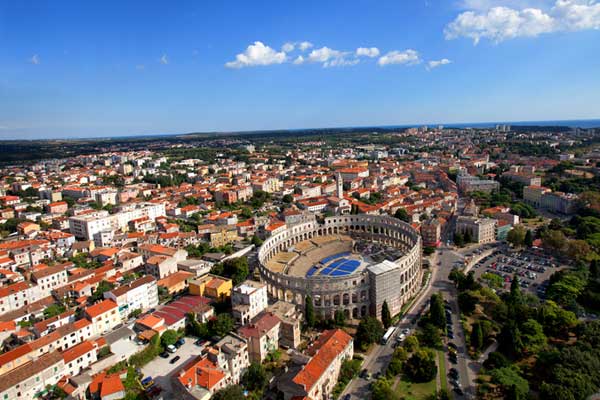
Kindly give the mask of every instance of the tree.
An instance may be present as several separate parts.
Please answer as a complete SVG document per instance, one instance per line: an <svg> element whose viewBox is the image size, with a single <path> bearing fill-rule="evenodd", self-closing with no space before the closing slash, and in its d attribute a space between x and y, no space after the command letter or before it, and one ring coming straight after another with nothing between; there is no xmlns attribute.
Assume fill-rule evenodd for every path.
<svg viewBox="0 0 600 400"><path fill-rule="evenodd" d="M481 324L478 322L472 323L472 327L470 339L470 343L476 352L480 351L483 347L483 340L484 338Z"/></svg>
<svg viewBox="0 0 600 400"><path fill-rule="evenodd" d="M454 283L457 288L460 288L464 286L464 282L466 278L465 274L460 270L457 268L453 268L449 274L449 281L450 279Z"/></svg>
<svg viewBox="0 0 600 400"><path fill-rule="evenodd" d="M339 327L343 327L345 324L346 317L344 311L339 309L335 311L334 316L334 321L335 325Z"/></svg>
<svg viewBox="0 0 600 400"><path fill-rule="evenodd" d="M511 283L509 296L508 303L513 306L517 305L522 304L524 300L519 281L518 275L515 274L515 275Z"/></svg>
<svg viewBox="0 0 600 400"><path fill-rule="evenodd" d="M577 260L581 260L587 258L592 251L588 243L584 240L569 240L567 243L566 254L572 259Z"/></svg>
<svg viewBox="0 0 600 400"><path fill-rule="evenodd" d="M426 246L424 247L423 248L423 254L427 256L428 256L434 253L435 251L435 247L430 246Z"/></svg>
<svg viewBox="0 0 600 400"><path fill-rule="evenodd" d="M454 244L459 247L460 247L464 246L465 240L464 235L460 232L456 232L454 235Z"/></svg>
<svg viewBox="0 0 600 400"><path fill-rule="evenodd" d="M104 298L104 293L110 291L116 286L112 283L104 280L102 280L98 285L92 295L89 299L90 303L93 303Z"/></svg>
<svg viewBox="0 0 600 400"><path fill-rule="evenodd" d="M307 327L312 328L315 326L315 322L316 322L313 302L311 297L312 296L308 295L305 298L305 315L304 315Z"/></svg>
<svg viewBox="0 0 600 400"><path fill-rule="evenodd" d="M283 196L282 199L283 202L289 204L293 202L293 196L291 194L287 194Z"/></svg>
<svg viewBox="0 0 600 400"><path fill-rule="evenodd" d="M398 396L392 388L392 382L386 378L382 377L372 383L371 388L371 400L398 400Z"/></svg>
<svg viewBox="0 0 600 400"><path fill-rule="evenodd" d="M177 341L178 339L178 335L176 331L171 329L169 329L164 332L161 336L161 345L166 348L166 347L170 345L174 345Z"/></svg>
<svg viewBox="0 0 600 400"><path fill-rule="evenodd" d="M525 352L530 353L537 353L543 349L547 345L547 340L546 336L543 331L543 327L534 319L529 319L524 323L523 323L520 330L522 335L522 339Z"/></svg>
<svg viewBox="0 0 600 400"><path fill-rule="evenodd" d="M563 232L559 230L554 230L550 229L545 232L542 237L542 243L544 248L556 254L561 253L566 248L567 240Z"/></svg>
<svg viewBox="0 0 600 400"><path fill-rule="evenodd" d="M511 363L502 353L498 352L491 352L486 360L483 364L485 368L489 370L497 368L508 367Z"/></svg>
<svg viewBox="0 0 600 400"><path fill-rule="evenodd" d="M357 376L360 371L361 361L357 359L347 359L343 361L341 366L338 381L348 382L356 376Z"/></svg>
<svg viewBox="0 0 600 400"><path fill-rule="evenodd" d="M206 323L202 323L198 322L194 313L189 313L185 316L187 316L187 323L186 327L188 335L206 339L210 337L210 331Z"/></svg>
<svg viewBox="0 0 600 400"><path fill-rule="evenodd" d="M432 347L436 348L441 346L441 340L440 329L431 323L426 323L419 334L418 339L419 343L425 346Z"/></svg>
<svg viewBox="0 0 600 400"><path fill-rule="evenodd" d="M232 318L229 314L221 313L216 318L209 321L209 329L212 335L220 337L224 336L232 330L234 326L234 322Z"/></svg>
<svg viewBox="0 0 600 400"><path fill-rule="evenodd" d="M430 349L420 349L413 354L406 362L404 367L404 371L411 380L415 382L428 382L435 378L437 374L437 366L435 360L435 354Z"/></svg>
<svg viewBox="0 0 600 400"><path fill-rule="evenodd" d="M238 385L231 385L226 387L215 392L211 398L211 400L246 400L242 387Z"/></svg>
<svg viewBox="0 0 600 400"><path fill-rule="evenodd" d="M573 312L562 309L555 301L548 300L539 308L537 320L541 323L546 334L552 336L556 336L565 335L577 325L577 317Z"/></svg>
<svg viewBox="0 0 600 400"><path fill-rule="evenodd" d="M533 235L531 230L527 230L526 235L525 233L524 244L528 247L532 247L533 245Z"/></svg>
<svg viewBox="0 0 600 400"><path fill-rule="evenodd" d="M249 219L253 217L253 214L251 209L247 207L243 207L240 213L240 215L244 218Z"/></svg>
<svg viewBox="0 0 600 400"><path fill-rule="evenodd" d="M478 303L479 299L474 292L470 291L465 291L458 294L458 304L461 311L467 315L472 314L475 310L476 306Z"/></svg>
<svg viewBox="0 0 600 400"><path fill-rule="evenodd" d="M472 234L470 230L466 230L464 233L464 241L465 243L469 243L473 242L473 239Z"/></svg>
<svg viewBox="0 0 600 400"><path fill-rule="evenodd" d="M402 372L402 368L403 364L408 358L408 353L405 348L399 347L395 349L387 369L386 373L388 377L392 377L398 375Z"/></svg>
<svg viewBox="0 0 600 400"><path fill-rule="evenodd" d="M381 317L384 328L388 328L391 324L391 314L386 300L385 299L382 305Z"/></svg>
<svg viewBox="0 0 600 400"><path fill-rule="evenodd" d="M440 329L444 329L446 325L445 310L442 296L439 294L432 294L430 300L430 322Z"/></svg>
<svg viewBox="0 0 600 400"><path fill-rule="evenodd" d="M358 326L356 334L356 339L360 347L361 348L365 349L371 344L380 341L384 333L384 329L382 324L376 317L368 316L361 320Z"/></svg>
<svg viewBox="0 0 600 400"><path fill-rule="evenodd" d="M249 274L248 260L246 256L226 260L223 264L223 275L232 279L234 286L239 284L246 280Z"/></svg>
<svg viewBox="0 0 600 400"><path fill-rule="evenodd" d="M254 235L253 236L251 240L252 245L253 244L257 247L261 246L263 244L263 240L258 236L256 234Z"/></svg>
<svg viewBox="0 0 600 400"><path fill-rule="evenodd" d="M570 272L560 271L553 274L550 279L550 284L546 292L547 298L552 300L561 305L572 305L584 290L586 285L585 277L576 272Z"/></svg>
<svg viewBox="0 0 600 400"><path fill-rule="evenodd" d="M394 216L396 218L400 220L408 223L410 221L409 216L407 212L404 208L398 208L395 213Z"/></svg>
<svg viewBox="0 0 600 400"><path fill-rule="evenodd" d="M493 382L500 385L506 396L511 390L513 396L517 395L519 399L524 399L529 392L529 386L527 380L521 377L515 369L511 367L504 367L489 371Z"/></svg>
<svg viewBox="0 0 600 400"><path fill-rule="evenodd" d="M62 313L66 310L65 306L59 303L55 303L50 305L44 309L43 313L45 318L47 319L58 315Z"/></svg>
<svg viewBox="0 0 600 400"><path fill-rule="evenodd" d="M409 335L405 340L403 344L404 350L405 348L407 352L412 352L416 351L419 347L419 342L417 336L413 335Z"/></svg>
<svg viewBox="0 0 600 400"><path fill-rule="evenodd" d="M512 244L516 246L522 246L525 242L525 238L528 231L522 226L521 225L517 225L507 233L507 241Z"/></svg>
<svg viewBox="0 0 600 400"><path fill-rule="evenodd" d="M262 391L266 387L267 381L267 373L264 367L260 363L252 362L245 373L242 378L242 382L245 387L249 390L254 391Z"/></svg>

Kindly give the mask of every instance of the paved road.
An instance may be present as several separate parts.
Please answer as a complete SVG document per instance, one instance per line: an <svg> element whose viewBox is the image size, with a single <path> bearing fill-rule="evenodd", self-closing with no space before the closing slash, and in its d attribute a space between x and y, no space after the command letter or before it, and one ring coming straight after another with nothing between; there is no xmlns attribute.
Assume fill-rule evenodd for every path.
<svg viewBox="0 0 600 400"><path fill-rule="evenodd" d="M398 328L396 332L386 345L375 344L371 351L366 357L362 365L362 369L367 369L372 376L379 372L383 373L386 369L390 361L394 350L393 345L397 336L403 329L407 328L414 332L415 325L411 323L412 319L419 315L424 311L426 302L430 296L435 282L439 274L438 268L436 268L439 256L439 252L432 257L432 274L427 287L421 291L417 298L402 320L397 325ZM369 381L359 377L357 377L350 382L342 393L340 399L349 393L351 399L366 399L370 398Z"/></svg>
<svg viewBox="0 0 600 400"><path fill-rule="evenodd" d="M455 263L464 261L464 256L451 248L443 246L434 255L431 262L432 274L429 285L421 293L398 325L397 335L403 328L408 328L414 331L415 327L411 321L426 311L426 304L432 293L441 292L445 299L449 300L453 311L452 320L453 329L455 337L453 341L458 347L457 365L453 365L447 360L447 369L453 366L458 369L462 387L465 393L465 397L455 395L455 398L463 398L474 397L475 389L474 382L476 375L475 365L469 360L466 347L464 333L459 318L457 299L457 294L452 282L447 278ZM378 372L384 372L391 358L395 336L385 345L376 345L365 359L361 368L365 368L373 375ZM342 398L349 393L352 399L368 399L370 395L368 380L357 378L349 383L340 398Z"/></svg>
<svg viewBox="0 0 600 400"><path fill-rule="evenodd" d="M186 337L186 341L184 345L179 348L176 353L173 354L169 353L169 358L166 359L159 356L143 367L141 370L144 377L151 376L154 378L155 382L159 384L163 389L162 395L164 399L174 398L172 388L171 375L174 372L186 362L200 354L202 349L193 343L197 339ZM179 356L180 358L176 363L172 364L170 362L175 356Z"/></svg>

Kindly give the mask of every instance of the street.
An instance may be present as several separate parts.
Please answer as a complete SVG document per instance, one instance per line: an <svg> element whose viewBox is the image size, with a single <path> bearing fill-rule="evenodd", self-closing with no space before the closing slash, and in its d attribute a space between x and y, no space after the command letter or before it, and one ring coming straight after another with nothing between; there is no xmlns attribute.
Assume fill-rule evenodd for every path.
<svg viewBox="0 0 600 400"><path fill-rule="evenodd" d="M202 349L194 344L195 339L185 337L186 341L184 345L179 348L175 353L170 353L168 358L157 357L142 368L141 370L144 377L152 376L156 383L163 389L162 395L164 399L173 398L171 376L173 372L186 363L186 362L200 354ZM178 355L181 358L175 363L171 365L171 360Z"/></svg>
<svg viewBox="0 0 600 400"><path fill-rule="evenodd" d="M467 398L474 397L475 391L474 383L478 367L468 357L465 337L459 316L456 290L448 277L451 270L457 262L463 262L464 256L448 247L441 246L431 258L431 276L428 286L421 291L416 299L405 315L397 325L398 329L386 345L374 344L369 354L365 358L361 369L366 369L372 375L385 371L393 353L395 339L402 329L409 328L413 333L417 325L412 323L426 310L426 304L432 294L439 292L450 302L452 309L452 324L455 337L452 341L457 345L458 349L457 365L450 364L446 354L447 370L451 367L455 367L459 372L459 380ZM351 399L367 399L370 395L368 380L358 377L350 382L340 396L342 398L349 393ZM455 398L463 398L462 396L458 396L454 392ZM444 380L448 377L439 377ZM448 386L450 391L452 386Z"/></svg>

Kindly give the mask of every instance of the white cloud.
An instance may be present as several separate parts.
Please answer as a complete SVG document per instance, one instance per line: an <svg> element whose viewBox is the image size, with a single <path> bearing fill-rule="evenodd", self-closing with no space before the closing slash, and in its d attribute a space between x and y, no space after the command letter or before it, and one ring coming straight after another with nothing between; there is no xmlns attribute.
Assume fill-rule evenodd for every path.
<svg viewBox="0 0 600 400"><path fill-rule="evenodd" d="M255 41L254 44L249 45L244 53L237 54L235 61L226 62L225 66L229 68L239 68L255 66L263 66L275 64L283 64L287 59L286 52L278 52L259 41Z"/></svg>
<svg viewBox="0 0 600 400"><path fill-rule="evenodd" d="M445 58L438 60L432 60L427 63L427 68L428 70L432 69L445 65L451 64L451 62L449 59Z"/></svg>
<svg viewBox="0 0 600 400"><path fill-rule="evenodd" d="M326 62L331 59L336 58L343 57L344 53L340 51L329 48L327 46L317 49L311 51L308 56L308 60L312 62Z"/></svg>
<svg viewBox="0 0 600 400"><path fill-rule="evenodd" d="M337 50L335 50L325 46L321 48L312 50L308 55L306 61L314 63L321 63L325 67L348 66L356 65L360 61L356 58L352 57L350 52L344 52Z"/></svg>
<svg viewBox="0 0 600 400"><path fill-rule="evenodd" d="M38 55L36 54L34 54L29 60L30 63L35 65L39 65L40 63L40 59Z"/></svg>
<svg viewBox="0 0 600 400"><path fill-rule="evenodd" d="M292 52L295 48L295 43L287 42L282 47L282 51L286 52L287 53Z"/></svg>
<svg viewBox="0 0 600 400"><path fill-rule="evenodd" d="M300 55L295 58L297 59L294 59L293 64L298 65L303 64L305 61L304 57L301 55Z"/></svg>
<svg viewBox="0 0 600 400"><path fill-rule="evenodd" d="M367 48L363 47L359 47L358 49L357 47L355 54L360 57L361 56L372 58L379 56L380 52L378 48L376 47Z"/></svg>
<svg viewBox="0 0 600 400"><path fill-rule="evenodd" d="M422 61L419 54L416 50L408 49L402 52L398 51L391 51L387 53L383 56L378 59L378 64L381 66L396 64L409 65L415 65L421 63Z"/></svg>
<svg viewBox="0 0 600 400"><path fill-rule="evenodd" d="M301 41L303 42L300 42L298 47L299 47L301 51L305 51L313 47L313 45L311 42L305 41Z"/></svg>
<svg viewBox="0 0 600 400"><path fill-rule="evenodd" d="M159 61L161 64L165 65L169 64L169 60L166 54L163 54Z"/></svg>
<svg viewBox="0 0 600 400"><path fill-rule="evenodd" d="M481 39L488 39L496 43L519 37L535 37L545 33L564 31L577 31L593 29L600 29L600 4L595 0L556 0L553 6L547 10L542 8L527 8L517 9L505 6L496 6L483 11L474 10L466 11L458 15L455 20L446 26L444 33L447 40L455 39L459 37L464 37L472 39L476 45Z"/></svg>

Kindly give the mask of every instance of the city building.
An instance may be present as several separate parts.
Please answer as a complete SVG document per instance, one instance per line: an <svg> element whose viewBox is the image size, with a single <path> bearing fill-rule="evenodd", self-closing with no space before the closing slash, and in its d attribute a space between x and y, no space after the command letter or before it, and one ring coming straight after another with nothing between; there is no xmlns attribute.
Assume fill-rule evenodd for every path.
<svg viewBox="0 0 600 400"><path fill-rule="evenodd" d="M231 297L232 305L232 313L238 324L243 325L248 324L253 318L266 309L268 304L267 287L265 284L254 281L247 280L235 287L233 289Z"/></svg>
<svg viewBox="0 0 600 400"><path fill-rule="evenodd" d="M482 218L463 216L458 216L456 224L456 231L464 235L468 233L471 237L472 241L476 243L489 243L495 241L496 227L497 221L489 218Z"/></svg>
<svg viewBox="0 0 600 400"><path fill-rule="evenodd" d="M138 310L145 311L155 307L159 304L157 283L156 279L152 276L147 275L110 291L104 292L104 298L114 301L117 304L119 313L122 320L126 320L133 311Z"/></svg>
<svg viewBox="0 0 600 400"><path fill-rule="evenodd" d="M251 323L243 326L238 329L238 334L247 340L250 362L254 362L261 363L269 353L275 350L279 347L281 320L275 314L267 312L263 312L253 319Z"/></svg>
<svg viewBox="0 0 600 400"><path fill-rule="evenodd" d="M278 383L278 388L284 395L284 400L301 399L329 399L337 382L343 360L350 360L353 355L353 340L351 336L339 329L324 331L308 351L310 358L306 364L298 367L291 367Z"/></svg>
<svg viewBox="0 0 600 400"><path fill-rule="evenodd" d="M121 314L119 313L118 306L113 300L106 299L84 309L84 314L92 323L93 331L96 336L99 336L109 332L122 322Z"/></svg>

